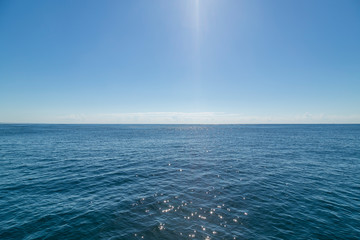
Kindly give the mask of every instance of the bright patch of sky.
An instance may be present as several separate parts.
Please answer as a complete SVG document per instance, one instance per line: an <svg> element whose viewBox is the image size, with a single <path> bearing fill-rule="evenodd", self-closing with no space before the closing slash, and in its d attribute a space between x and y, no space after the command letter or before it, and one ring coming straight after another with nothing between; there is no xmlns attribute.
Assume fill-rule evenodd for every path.
<svg viewBox="0 0 360 240"><path fill-rule="evenodd" d="M331 0L302 1L280 0L187 0L75 1L19 1L0 1L0 122L27 123L257 123L360 123L360 2Z"/></svg>

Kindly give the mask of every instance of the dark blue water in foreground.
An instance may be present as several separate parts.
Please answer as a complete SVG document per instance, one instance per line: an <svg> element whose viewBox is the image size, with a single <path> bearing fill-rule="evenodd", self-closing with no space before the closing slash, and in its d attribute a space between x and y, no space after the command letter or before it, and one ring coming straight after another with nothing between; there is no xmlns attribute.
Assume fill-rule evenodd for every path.
<svg viewBox="0 0 360 240"><path fill-rule="evenodd" d="M360 125L225 125L221 126L193 125L0 125L0 239L313 239L360 239Z"/></svg>

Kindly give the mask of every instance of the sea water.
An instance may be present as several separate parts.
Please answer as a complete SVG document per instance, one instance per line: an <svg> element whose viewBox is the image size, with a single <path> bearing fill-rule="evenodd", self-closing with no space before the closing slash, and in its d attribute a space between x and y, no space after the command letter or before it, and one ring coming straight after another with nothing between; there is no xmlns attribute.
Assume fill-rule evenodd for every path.
<svg viewBox="0 0 360 240"><path fill-rule="evenodd" d="M360 125L39 125L21 125L1 124L0 129L0 239L313 239L360 239Z"/></svg>

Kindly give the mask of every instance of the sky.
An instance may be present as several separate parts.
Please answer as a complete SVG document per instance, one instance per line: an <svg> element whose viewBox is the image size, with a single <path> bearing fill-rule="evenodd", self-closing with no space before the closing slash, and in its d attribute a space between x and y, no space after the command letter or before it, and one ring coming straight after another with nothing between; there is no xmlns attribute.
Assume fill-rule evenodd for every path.
<svg viewBox="0 0 360 240"><path fill-rule="evenodd" d="M0 123L202 123L207 124L246 123L360 123L360 0L304 0L300 1L280 0L154 0L95 1L86 0L39 1L0 0Z"/></svg>

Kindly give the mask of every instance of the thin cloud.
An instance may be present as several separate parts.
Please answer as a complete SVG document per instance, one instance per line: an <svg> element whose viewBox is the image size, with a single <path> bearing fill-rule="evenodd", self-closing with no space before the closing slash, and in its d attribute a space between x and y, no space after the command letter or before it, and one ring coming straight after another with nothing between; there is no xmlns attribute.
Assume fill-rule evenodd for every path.
<svg viewBox="0 0 360 240"><path fill-rule="evenodd" d="M196 112L192 113L180 112L139 112L135 113L123 113L101 114L93 115L77 114L73 114L66 116L60 116L52 122L67 123L93 123L116 124L255 124L288 123L356 123L360 122L360 116L356 115L350 116L342 116L306 113L292 116L249 116L237 114L218 112Z"/></svg>

